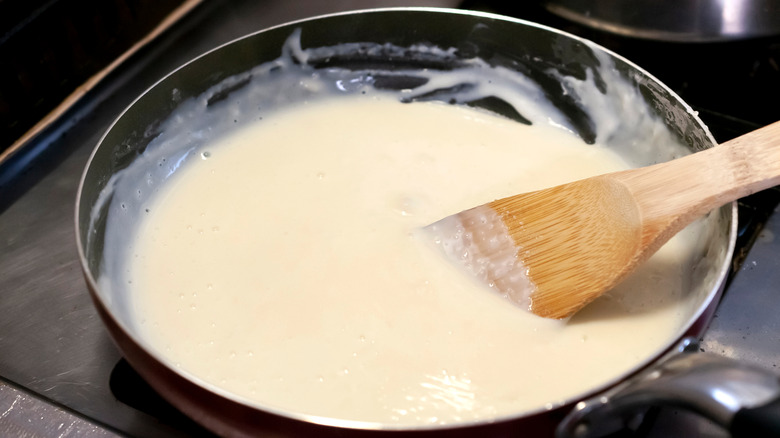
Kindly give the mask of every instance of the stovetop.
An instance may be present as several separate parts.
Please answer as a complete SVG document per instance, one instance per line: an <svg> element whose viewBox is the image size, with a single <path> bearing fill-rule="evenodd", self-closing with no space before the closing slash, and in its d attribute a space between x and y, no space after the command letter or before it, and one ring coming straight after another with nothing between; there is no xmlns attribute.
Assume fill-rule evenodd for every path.
<svg viewBox="0 0 780 438"><path fill-rule="evenodd" d="M370 7L410 5L457 7L487 10L547 24L589 38L633 60L671 87L698 111L719 142L780 119L780 38L710 44L660 43L614 36L586 29L549 14L534 2L449 1L343 0L328 2L267 0L262 2L209 0L112 74L66 115L65 119L27 147L32 158L12 171L0 166L0 178L12 182L0 188L0 436L106 436L121 435L151 437L208 436L205 431L164 402L134 373L111 342L92 305L79 266L72 218L78 180L90 153L109 124L138 95L166 73L203 52L247 33L294 19L336 11ZM774 306L780 283L780 218L777 212L780 192L773 188L740 201L740 235L734 268L725 294L712 323L700 343L701 349L775 369L780 361L780 320ZM663 409L650 412L641 426L624 434L660 437L685 430L685 436L724 436L715 425L686 413Z"/></svg>

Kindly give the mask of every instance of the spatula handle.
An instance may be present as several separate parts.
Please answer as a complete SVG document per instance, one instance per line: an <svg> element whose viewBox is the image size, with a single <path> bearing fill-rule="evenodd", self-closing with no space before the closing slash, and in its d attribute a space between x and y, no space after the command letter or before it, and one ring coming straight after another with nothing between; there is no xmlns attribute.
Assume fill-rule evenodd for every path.
<svg viewBox="0 0 780 438"><path fill-rule="evenodd" d="M714 149L719 152L722 148L722 157L726 160L724 164L730 164L734 179L732 183L734 187L744 191L745 196L780 184L780 121L774 123L729 141Z"/></svg>
<svg viewBox="0 0 780 438"><path fill-rule="evenodd" d="M623 183L632 193L641 212L642 219L649 230L659 230L659 236L648 235L649 240L670 236L679 231L695 219L716 208L743 197L780 184L780 121L767 126L707 150L664 163L614 174L614 178Z"/></svg>

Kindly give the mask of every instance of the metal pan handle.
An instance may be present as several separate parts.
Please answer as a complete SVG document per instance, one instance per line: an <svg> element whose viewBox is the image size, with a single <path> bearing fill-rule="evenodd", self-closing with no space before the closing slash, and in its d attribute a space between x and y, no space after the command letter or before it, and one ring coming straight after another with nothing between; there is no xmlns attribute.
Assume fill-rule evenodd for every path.
<svg viewBox="0 0 780 438"><path fill-rule="evenodd" d="M689 410L705 417L722 426L735 437L780 436L780 377L762 368L709 353L699 353L695 339L684 339L676 350L665 357L655 366L605 393L578 403L559 425L556 432L558 438L586 438L603 436L626 427L642 415L649 407L666 406Z"/></svg>

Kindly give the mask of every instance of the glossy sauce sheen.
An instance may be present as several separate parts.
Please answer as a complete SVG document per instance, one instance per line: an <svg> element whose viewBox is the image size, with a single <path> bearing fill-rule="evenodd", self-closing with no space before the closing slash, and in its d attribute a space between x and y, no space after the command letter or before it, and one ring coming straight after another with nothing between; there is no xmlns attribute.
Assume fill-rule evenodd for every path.
<svg viewBox="0 0 780 438"><path fill-rule="evenodd" d="M438 103L401 104L392 99L360 96L328 99L279 112L222 139L166 183L139 227L127 263L136 316L144 341L179 369L263 408L340 419L407 426L475 421L541 409L588 391L630 369L668 343L685 318L678 302L687 284L686 265L691 229L676 237L630 280L568 321L545 320L528 313L457 271L419 229L447 215L501 197L627 167L612 151L585 144L562 129L527 126L482 112Z"/></svg>

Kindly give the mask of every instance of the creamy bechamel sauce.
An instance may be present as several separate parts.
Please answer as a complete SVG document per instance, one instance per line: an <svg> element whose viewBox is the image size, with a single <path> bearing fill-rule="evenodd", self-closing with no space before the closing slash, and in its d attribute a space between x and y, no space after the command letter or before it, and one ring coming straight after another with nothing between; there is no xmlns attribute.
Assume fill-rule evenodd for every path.
<svg viewBox="0 0 780 438"><path fill-rule="evenodd" d="M400 104L396 99L360 95L321 100L279 111L221 138L180 170L156 194L136 232L127 264L134 309L143 340L177 368L262 407L331 418L399 425L444 424L500 417L557 403L610 381L667 345L687 314L679 303L689 281L687 271L696 230L690 228L674 238L630 279L568 321L545 320L522 310L460 272L421 235L420 228L446 216L493 199L627 167L612 151L596 145L589 146L566 131L547 126L527 126L481 111L437 103Z"/></svg>

